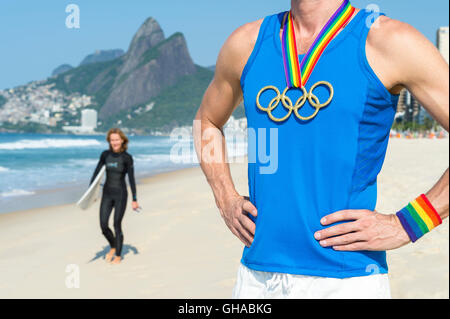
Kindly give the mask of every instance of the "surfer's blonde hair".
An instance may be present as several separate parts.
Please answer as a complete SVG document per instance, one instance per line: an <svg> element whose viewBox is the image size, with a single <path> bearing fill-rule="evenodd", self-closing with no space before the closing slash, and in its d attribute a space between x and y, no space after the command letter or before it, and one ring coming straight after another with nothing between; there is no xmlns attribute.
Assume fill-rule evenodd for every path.
<svg viewBox="0 0 450 319"><path fill-rule="evenodd" d="M128 147L128 144L129 140L122 130L118 128L112 128L108 131L106 139L108 141L110 150L112 150L112 148L110 142L110 138L111 134L118 134L121 138L123 140L121 148L121 152L126 151Z"/></svg>

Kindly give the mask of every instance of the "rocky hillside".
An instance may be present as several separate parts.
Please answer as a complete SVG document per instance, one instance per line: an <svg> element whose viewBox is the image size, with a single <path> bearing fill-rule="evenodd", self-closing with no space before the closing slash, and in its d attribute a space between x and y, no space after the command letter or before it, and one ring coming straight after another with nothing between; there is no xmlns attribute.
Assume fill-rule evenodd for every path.
<svg viewBox="0 0 450 319"><path fill-rule="evenodd" d="M98 50L92 54L89 55L84 58L80 64L80 66L83 65L92 63L105 62L115 59L123 55L124 55L124 51L121 49L113 49L111 50Z"/></svg>
<svg viewBox="0 0 450 319"><path fill-rule="evenodd" d="M96 109L99 113L100 130L106 130L113 125L131 129L137 132L148 133L157 131L169 132L173 127L191 125L196 111L200 104L203 95L214 75L212 70L194 64L188 51L186 41L182 33L176 33L166 38L163 31L157 21L149 17L136 32L125 54L121 54L116 50L110 50L97 52L97 57L90 55L79 66L55 75L40 84L57 91L61 94L72 97L87 96L91 98L92 103L87 107ZM70 120L64 115L57 125L74 125L72 118L77 118L72 108ZM120 56L105 61L95 62L99 55L111 57L112 53ZM238 118L244 116L243 109L241 105L233 115ZM52 110L48 117L56 116ZM70 106L61 105L63 110ZM77 108L78 113L82 110Z"/></svg>
<svg viewBox="0 0 450 319"><path fill-rule="evenodd" d="M112 86L112 90L100 111L100 119L104 119L123 110L147 101L153 97L156 97L163 89L176 83L179 78L188 75L193 75L196 71L195 66L189 54L184 36L180 33L175 34L166 39L162 30L156 20L149 18L143 24L134 37L126 54L123 58L123 63L118 69L118 74Z"/></svg>
<svg viewBox="0 0 450 319"><path fill-rule="evenodd" d="M56 76L60 74L64 73L74 68L72 66L68 64L62 64L53 70L52 75L52 76Z"/></svg>

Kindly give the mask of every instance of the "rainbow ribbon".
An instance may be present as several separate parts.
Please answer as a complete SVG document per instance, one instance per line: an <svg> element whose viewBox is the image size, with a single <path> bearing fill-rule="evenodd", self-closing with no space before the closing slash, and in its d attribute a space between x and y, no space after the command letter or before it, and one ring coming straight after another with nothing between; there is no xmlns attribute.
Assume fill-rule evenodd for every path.
<svg viewBox="0 0 450 319"><path fill-rule="evenodd" d="M425 234L430 231L434 228L442 223L442 221L439 215L427 198L423 193L420 196L396 213L403 227L407 233L410 238L412 242L414 242Z"/></svg>
<svg viewBox="0 0 450 319"><path fill-rule="evenodd" d="M287 85L289 88L294 87L303 87L308 80L320 57L323 53L325 49L338 32L345 26L352 16L355 10L351 5L349 0L344 0L337 10L327 22L302 60L299 65L293 20L291 11L288 12L284 19L283 25L282 44L283 58Z"/></svg>

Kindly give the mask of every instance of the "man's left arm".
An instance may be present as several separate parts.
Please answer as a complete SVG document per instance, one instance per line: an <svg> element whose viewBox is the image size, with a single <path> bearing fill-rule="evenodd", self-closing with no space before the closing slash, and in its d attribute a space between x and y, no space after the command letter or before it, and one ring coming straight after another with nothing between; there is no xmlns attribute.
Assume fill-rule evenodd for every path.
<svg viewBox="0 0 450 319"><path fill-rule="evenodd" d="M394 93L398 93L402 88L406 88L421 104L436 121L448 132L449 128L449 66L435 47L419 32L407 24L380 16L380 23L377 28L372 27L369 33L366 49L369 62L374 70L389 90ZM350 221L326 228L315 233L315 237L323 247L332 247L336 250L388 250L400 247L411 241L396 214L382 214L375 211L365 210L341 210L325 216L321 221L322 225L328 226L337 222ZM425 193L430 202L442 219L449 216L449 170L448 168L432 188Z"/></svg>

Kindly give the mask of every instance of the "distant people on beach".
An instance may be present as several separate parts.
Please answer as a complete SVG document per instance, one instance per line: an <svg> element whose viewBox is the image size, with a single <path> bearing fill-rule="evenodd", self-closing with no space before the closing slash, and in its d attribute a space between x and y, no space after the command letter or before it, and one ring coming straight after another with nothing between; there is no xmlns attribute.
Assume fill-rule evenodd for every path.
<svg viewBox="0 0 450 319"><path fill-rule="evenodd" d="M108 131L106 138L109 144L109 149L102 152L98 163L90 182L92 183L104 164L106 167L106 180L104 185L100 207L100 224L102 232L110 246L110 250L105 256L106 261L118 265L121 261L121 255L124 237L121 224L123 219L127 204L128 194L124 175L128 175L132 196L132 206L133 210L139 210L139 205L137 201L136 188L134 173L133 157L127 151L129 141L125 134L118 128L113 128ZM108 220L114 207L114 234L108 225Z"/></svg>

